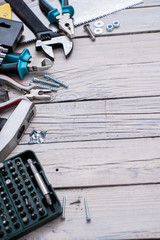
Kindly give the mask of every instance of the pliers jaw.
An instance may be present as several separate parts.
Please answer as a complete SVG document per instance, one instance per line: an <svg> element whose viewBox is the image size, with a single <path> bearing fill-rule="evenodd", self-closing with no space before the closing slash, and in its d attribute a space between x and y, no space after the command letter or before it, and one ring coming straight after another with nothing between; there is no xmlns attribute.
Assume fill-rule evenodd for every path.
<svg viewBox="0 0 160 240"><path fill-rule="evenodd" d="M73 19L71 18L69 13L65 13L62 15L58 15L57 17L59 28L59 29L65 32L70 38L74 38L75 34L74 36L74 28Z"/></svg>

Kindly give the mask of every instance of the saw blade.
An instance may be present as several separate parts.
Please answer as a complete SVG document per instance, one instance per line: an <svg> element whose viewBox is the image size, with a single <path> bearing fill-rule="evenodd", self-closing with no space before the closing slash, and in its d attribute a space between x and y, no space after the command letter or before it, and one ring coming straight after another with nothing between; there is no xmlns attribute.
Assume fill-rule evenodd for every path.
<svg viewBox="0 0 160 240"><path fill-rule="evenodd" d="M0 6L0 16L1 18L10 19L11 21L12 17L12 13L11 9L10 4L7 3Z"/></svg>

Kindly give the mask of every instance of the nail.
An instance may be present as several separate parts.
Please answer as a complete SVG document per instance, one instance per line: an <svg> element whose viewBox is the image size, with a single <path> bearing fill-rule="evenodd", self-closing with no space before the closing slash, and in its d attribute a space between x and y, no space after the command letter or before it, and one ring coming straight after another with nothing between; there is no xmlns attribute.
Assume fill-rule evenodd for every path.
<svg viewBox="0 0 160 240"><path fill-rule="evenodd" d="M64 220L65 220L65 211L66 199L67 198L63 197L62 208L62 214L61 219Z"/></svg>
<svg viewBox="0 0 160 240"><path fill-rule="evenodd" d="M88 200L84 199L84 202L86 214L86 218L87 222L90 222L91 220L91 216L90 218L89 211L87 201Z"/></svg>

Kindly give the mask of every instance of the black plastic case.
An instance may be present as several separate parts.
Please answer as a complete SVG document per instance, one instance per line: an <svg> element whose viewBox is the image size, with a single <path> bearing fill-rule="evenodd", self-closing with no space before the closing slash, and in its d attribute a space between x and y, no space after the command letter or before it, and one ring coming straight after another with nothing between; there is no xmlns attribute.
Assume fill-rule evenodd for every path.
<svg viewBox="0 0 160 240"><path fill-rule="evenodd" d="M62 210L60 202L53 188L46 178L45 174L41 165L34 152L28 150L17 155L11 158L6 160L1 164L0 169L0 239L7 240L12 239L16 239L42 225L51 220L55 219L61 214ZM44 181L46 185L49 190L49 194L52 201L52 205L50 207L47 203L46 200L41 191L37 183L29 165L27 161L28 159L32 159L33 163L37 169Z"/></svg>

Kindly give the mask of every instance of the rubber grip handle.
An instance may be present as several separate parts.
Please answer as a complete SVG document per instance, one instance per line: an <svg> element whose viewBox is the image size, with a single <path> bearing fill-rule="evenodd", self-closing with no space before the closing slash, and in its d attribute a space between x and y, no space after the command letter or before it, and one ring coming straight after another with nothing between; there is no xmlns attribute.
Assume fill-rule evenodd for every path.
<svg viewBox="0 0 160 240"><path fill-rule="evenodd" d="M39 5L42 11L47 15L48 13L49 12L53 10L54 9L47 1L43 0L39 0Z"/></svg>
<svg viewBox="0 0 160 240"><path fill-rule="evenodd" d="M32 32L36 35L41 32L51 31L49 30L51 29L46 28L43 24L32 11L23 0L5 0L6 2L10 4L13 10L20 19L29 27Z"/></svg>
<svg viewBox="0 0 160 240"><path fill-rule="evenodd" d="M68 0L62 0L62 5L64 6L68 6L69 4Z"/></svg>

